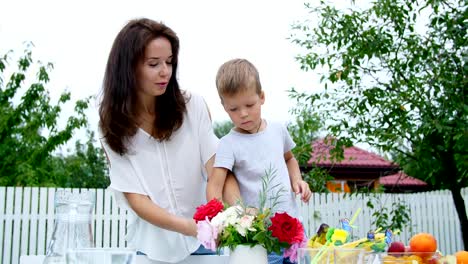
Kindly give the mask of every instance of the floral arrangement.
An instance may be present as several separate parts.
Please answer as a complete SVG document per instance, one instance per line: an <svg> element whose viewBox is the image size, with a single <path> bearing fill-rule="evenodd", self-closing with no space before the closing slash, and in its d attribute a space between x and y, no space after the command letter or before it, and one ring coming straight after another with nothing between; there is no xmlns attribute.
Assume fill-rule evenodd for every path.
<svg viewBox="0 0 468 264"><path fill-rule="evenodd" d="M214 199L205 204L198 206L193 218L197 223L198 233L197 238L205 247L214 251L218 251L224 247L228 247L232 249L239 245L248 245L252 246L259 245L263 246L268 252L275 252L281 255L281 249L284 249L283 256L288 258L294 262L297 258L297 249L306 245L307 240L304 234L304 229L300 221L296 218L292 217L286 213L277 213L272 217L270 216L271 212L270 208L262 209L258 209L244 206L240 204L232 206L226 206L218 200Z"/></svg>
<svg viewBox="0 0 468 264"><path fill-rule="evenodd" d="M296 218L292 217L286 213L276 213L272 216L272 210L280 203L279 198L285 190L279 185L272 184L273 180L276 176L276 171L271 166L265 171L265 175L262 178L262 187L259 196L259 208L248 207L239 202L235 205L231 206L225 205L217 199L213 199L207 203L198 207L193 217L197 224L198 233L197 238L203 246L219 253L221 248L227 247L234 251L237 245L245 245L253 247L259 245L266 249L268 253L274 252L280 254L283 249L283 258L288 257L293 263L297 258L297 249L306 246L307 240L302 223Z"/></svg>

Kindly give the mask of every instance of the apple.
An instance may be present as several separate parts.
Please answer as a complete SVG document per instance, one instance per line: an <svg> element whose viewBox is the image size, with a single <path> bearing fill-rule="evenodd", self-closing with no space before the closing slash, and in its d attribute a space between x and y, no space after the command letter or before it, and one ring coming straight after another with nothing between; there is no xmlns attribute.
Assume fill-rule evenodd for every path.
<svg viewBox="0 0 468 264"><path fill-rule="evenodd" d="M404 253L406 248L405 249L405 244L399 241L395 241L391 243L387 251L389 253Z"/></svg>

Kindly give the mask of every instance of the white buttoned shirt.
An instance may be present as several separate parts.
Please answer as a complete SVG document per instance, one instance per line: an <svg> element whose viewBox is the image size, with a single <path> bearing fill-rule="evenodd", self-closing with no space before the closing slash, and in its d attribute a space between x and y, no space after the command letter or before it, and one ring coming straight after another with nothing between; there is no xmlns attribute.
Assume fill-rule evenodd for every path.
<svg viewBox="0 0 468 264"><path fill-rule="evenodd" d="M192 93L187 104L187 109L182 126L171 136L170 140L160 142L141 129L129 140L129 152L122 156L111 150L104 140L101 140L110 162L110 177L111 183L108 188L112 191L118 205L130 211L130 217L127 227L127 239L129 246L144 253L151 259L164 262L175 263L184 259L198 248L200 244L196 238L187 236L155 226L137 216L129 206L123 192L143 194L148 196L154 203L175 215L192 218L197 206L206 203L206 174L205 163L215 154L218 139L214 133L206 104L201 96Z"/></svg>

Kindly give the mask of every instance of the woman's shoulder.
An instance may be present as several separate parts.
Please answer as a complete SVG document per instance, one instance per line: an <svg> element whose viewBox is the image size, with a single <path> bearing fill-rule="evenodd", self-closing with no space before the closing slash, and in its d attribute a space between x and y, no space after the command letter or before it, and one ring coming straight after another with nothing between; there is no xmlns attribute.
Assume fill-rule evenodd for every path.
<svg viewBox="0 0 468 264"><path fill-rule="evenodd" d="M184 90L183 93L186 103L189 106L195 107L200 105L203 104L204 104L204 99L201 95L197 93L192 91Z"/></svg>

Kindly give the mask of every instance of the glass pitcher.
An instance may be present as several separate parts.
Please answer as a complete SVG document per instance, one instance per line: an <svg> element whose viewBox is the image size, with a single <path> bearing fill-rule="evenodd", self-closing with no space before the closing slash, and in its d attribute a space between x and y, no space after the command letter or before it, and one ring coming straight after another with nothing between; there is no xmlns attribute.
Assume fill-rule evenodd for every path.
<svg viewBox="0 0 468 264"><path fill-rule="evenodd" d="M92 216L95 200L94 192L83 190L79 193L73 193L69 190L60 189L55 192L55 220L53 233L48 245L46 256L43 264L56 263L66 263L66 254L69 249L82 248L90 248L94 247L94 240L92 232Z"/></svg>

